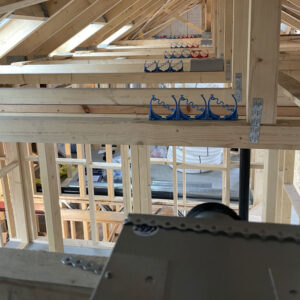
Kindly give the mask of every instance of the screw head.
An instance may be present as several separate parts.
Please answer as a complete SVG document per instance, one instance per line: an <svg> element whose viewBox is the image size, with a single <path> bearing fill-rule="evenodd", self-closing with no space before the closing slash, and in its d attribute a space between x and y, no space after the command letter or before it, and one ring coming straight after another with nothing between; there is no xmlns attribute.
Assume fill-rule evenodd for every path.
<svg viewBox="0 0 300 300"><path fill-rule="evenodd" d="M107 279L111 279L113 277L111 271L106 271L104 275L104 278Z"/></svg>

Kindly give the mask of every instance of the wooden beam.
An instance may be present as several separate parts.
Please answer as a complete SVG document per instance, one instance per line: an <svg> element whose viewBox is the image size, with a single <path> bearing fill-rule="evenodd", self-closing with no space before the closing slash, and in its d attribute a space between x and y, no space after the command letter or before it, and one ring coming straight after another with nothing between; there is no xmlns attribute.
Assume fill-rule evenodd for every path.
<svg viewBox="0 0 300 300"><path fill-rule="evenodd" d="M146 46L154 48L170 48L171 44L178 42L178 40L176 39L165 39L149 40L143 39L145 40L126 40L116 41L112 44L118 46ZM190 38L186 39L182 39L180 40L182 43L186 43L199 44L201 43L202 38Z"/></svg>
<svg viewBox="0 0 300 300"><path fill-rule="evenodd" d="M11 196L13 212L15 223L17 238L21 240L21 242L26 244L30 242L29 226L28 222L26 204L26 200L24 192L22 172L19 164L19 166L11 170L12 171L8 174ZM9 166L9 164L17 161L20 165L20 158L19 147L17 143L6 143L5 146L6 162Z"/></svg>
<svg viewBox="0 0 300 300"><path fill-rule="evenodd" d="M0 180L2 189L3 198L5 206L5 210L7 222L8 230L10 237L15 238L16 236L16 230L15 226L13 210L12 206L12 202L9 184L7 175ZM0 145L0 155L1 157L5 157L4 149L4 145L2 142ZM5 161L6 160L1 160L0 163L0 170L4 168L6 166Z"/></svg>
<svg viewBox="0 0 300 300"><path fill-rule="evenodd" d="M45 209L45 213L47 232L48 241L49 245L49 251L56 252L64 252L64 247L63 243L61 219L59 200L58 187L55 157L55 149L53 144L45 143L38 143L39 162L41 175L41 180L43 192L44 205Z"/></svg>
<svg viewBox="0 0 300 300"><path fill-rule="evenodd" d="M263 1L257 0L250 0L250 26L248 60L248 98L247 105L248 111L247 116L249 122L250 118L252 105L252 100L255 98L263 98L263 108L261 122L265 124L271 124L276 122L277 87L278 81L279 42L280 30L280 24L281 0L267 0ZM265 18L267 14L269 18Z"/></svg>
<svg viewBox="0 0 300 300"><path fill-rule="evenodd" d="M282 184L283 182L282 190L282 194L281 215L281 222L285 224L290 224L291 220L291 207L292 205L288 196L285 191L284 186L285 185L289 185L293 184L294 176L295 153L295 151L287 150L286 150L284 152L284 160L283 169Z"/></svg>
<svg viewBox="0 0 300 300"><path fill-rule="evenodd" d="M287 25L296 29L300 30L300 19L287 13L286 11L281 11L281 20Z"/></svg>
<svg viewBox="0 0 300 300"><path fill-rule="evenodd" d="M85 276L75 268L68 268L60 262L66 255L62 253L51 253L44 251L37 251L10 249L4 248L0 250L0 263L1 291L2 299L9 299L12 289L15 296L18 295L24 300L33 299L37 297L41 299L50 299L63 300L67 299L80 300L88 300L94 289L97 286L99 278L91 272L86 272ZM107 257L95 256L73 255L75 258L88 260L100 265L104 265L107 261ZM88 249L88 245L75 247L82 253ZM34 245L39 246L44 242L41 242Z"/></svg>
<svg viewBox="0 0 300 300"><path fill-rule="evenodd" d="M96 212L95 197L94 192L93 175L92 158L91 145L90 144L86 145L85 144L86 162L86 166L88 181L88 186L89 206L89 215L91 227L91 237L94 245L95 244L99 241L99 236L98 227L96 221Z"/></svg>
<svg viewBox="0 0 300 300"><path fill-rule="evenodd" d="M300 107L300 82L297 80L286 74L282 72L280 72L279 75L279 83L282 88L287 91L292 98L293 102L298 106Z"/></svg>
<svg viewBox="0 0 300 300"><path fill-rule="evenodd" d="M266 150L265 153L264 165L263 198L263 203L262 222L269 222L275 223L276 211L276 202L277 186L278 177L277 179L279 168L279 150Z"/></svg>
<svg viewBox="0 0 300 300"><path fill-rule="evenodd" d="M222 173L222 203L228 206L230 205L230 173L231 167L230 169L231 164L231 160L230 149L228 148L224 148L223 151L223 165L224 169Z"/></svg>
<svg viewBox="0 0 300 300"><path fill-rule="evenodd" d="M217 5L217 13L215 22L216 22L217 29L216 42L215 40L216 45L217 57L224 57L225 53L225 17L226 1L224 0L218 0L216 1Z"/></svg>
<svg viewBox="0 0 300 300"><path fill-rule="evenodd" d="M114 33L120 29L131 21L135 18L141 15L149 6L148 4L152 1L148 0L144 1L140 0L133 5L124 10L117 18L113 18L102 28L78 46L77 48L94 46L94 48ZM150 6L154 4L151 2Z"/></svg>
<svg viewBox="0 0 300 300"><path fill-rule="evenodd" d="M163 0L155 0L137 15L136 14L133 20L131 20L132 27L126 32L120 36L119 35L118 40L123 39L123 38L131 33L140 26L150 17L156 12L157 8L164 4L165 1Z"/></svg>
<svg viewBox="0 0 300 300"><path fill-rule="evenodd" d="M0 88L0 105L124 105L149 105L151 97L153 95L167 102L174 103L170 95L174 95L177 99L182 95L192 99L199 98L201 94L209 96L212 94L222 100L226 103L232 100L232 96L233 90L224 88L216 89L203 89L193 88L185 89L179 88L153 89L149 88L145 89L106 89L89 89L85 88L65 89L58 89L52 88L42 89L28 88L24 89L18 88Z"/></svg>
<svg viewBox="0 0 300 300"><path fill-rule="evenodd" d="M18 161L14 161L10 163L9 164L2 168L1 167L0 174L0 178L3 178L5 176L11 171L18 166L19 166L19 162Z"/></svg>
<svg viewBox="0 0 300 300"><path fill-rule="evenodd" d="M236 89L236 82L235 77L238 72L242 75L241 83L242 91L241 97L242 103L246 105L247 89L247 60L244 58L247 57L248 47L248 36L249 14L249 0L233 0L233 39L232 74L233 88Z"/></svg>
<svg viewBox="0 0 300 300"><path fill-rule="evenodd" d="M121 150L122 170L122 179L123 191L124 211L125 215L127 215L132 212L131 190L130 175L129 151L129 146L127 145L122 145L120 146Z"/></svg>
<svg viewBox="0 0 300 300"><path fill-rule="evenodd" d="M41 3L47 2L49 0L31 0L15 1L7 0L3 1L3 0L0 3L0 14L4 13L12 12L18 9L24 8L30 6Z"/></svg>
<svg viewBox="0 0 300 300"><path fill-rule="evenodd" d="M34 205L33 194L34 194L33 187L34 183L32 181L33 179L30 168L30 163L26 159L29 154L29 147L32 147L26 143L20 143L18 144L20 156L20 166L22 174L23 182L23 188L25 201L26 215L28 226L28 230L30 241L33 241L37 239L38 235L36 218Z"/></svg>
<svg viewBox="0 0 300 300"><path fill-rule="evenodd" d="M152 206L151 185L150 162L150 157L149 146L141 145L131 145L131 150L132 172L132 182L133 204L133 213L141 213L152 214Z"/></svg>
<svg viewBox="0 0 300 300"><path fill-rule="evenodd" d="M62 67L48 65L44 66L31 65L19 67L11 66L0 66L0 84L66 84L75 83L79 84L96 83L179 83L177 82L186 83L221 83L226 82L224 72L194 72L140 73L128 73L128 70L124 70L122 74L122 67L120 64L120 73L111 73L108 67L104 72L99 72L98 68L103 70L103 66L97 65L71 66L67 65Z"/></svg>
<svg viewBox="0 0 300 300"><path fill-rule="evenodd" d="M76 16L72 21L67 24L60 30L53 35L36 49L30 53L30 56L37 55L47 55L56 49L69 39L71 38L87 26L103 15L112 8L122 0L96 0L86 9L81 13Z"/></svg>
<svg viewBox="0 0 300 300"><path fill-rule="evenodd" d="M22 56L35 55L40 53L44 50L48 50L43 54L48 54L54 50L86 26L93 22L98 17L120 1L115 0L111 1L109 5L108 1L101 1L101 2L93 0L92 3L87 0L72 0L33 32L14 47L6 56ZM38 48L44 45L48 45L49 48ZM79 23L78 19L79 16L83 17ZM54 36L56 40L53 41Z"/></svg>
<svg viewBox="0 0 300 300"><path fill-rule="evenodd" d="M249 144L249 134L250 130L249 126L245 121L225 122L202 121L198 122L180 121L150 121L135 119L106 118L100 117L83 117L63 115L60 117L53 117L49 114L46 118L40 117L34 117L28 114L28 116L20 115L5 116L0 118L0 135L3 142L17 141L22 142L71 143L83 143L96 144L100 141L105 144L124 144L128 143L132 144L153 145L170 145L237 148L282 149L300 149L300 121L278 121L276 125L261 125L260 144ZM230 133L230 139L227 137Z"/></svg>
<svg viewBox="0 0 300 300"><path fill-rule="evenodd" d="M202 29L192 23L188 21L182 17L180 16L176 16L176 19L185 24L196 31L202 34L204 31L204 29Z"/></svg>

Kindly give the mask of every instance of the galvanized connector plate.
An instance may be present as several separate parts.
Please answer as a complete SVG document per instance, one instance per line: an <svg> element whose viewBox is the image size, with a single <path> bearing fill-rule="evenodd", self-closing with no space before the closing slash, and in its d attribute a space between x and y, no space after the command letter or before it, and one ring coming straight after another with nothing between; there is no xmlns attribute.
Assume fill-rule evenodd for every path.
<svg viewBox="0 0 300 300"><path fill-rule="evenodd" d="M262 114L263 104L263 99L261 98L253 98L251 116L250 125L249 142L253 144L257 144L259 143L260 129L261 118Z"/></svg>

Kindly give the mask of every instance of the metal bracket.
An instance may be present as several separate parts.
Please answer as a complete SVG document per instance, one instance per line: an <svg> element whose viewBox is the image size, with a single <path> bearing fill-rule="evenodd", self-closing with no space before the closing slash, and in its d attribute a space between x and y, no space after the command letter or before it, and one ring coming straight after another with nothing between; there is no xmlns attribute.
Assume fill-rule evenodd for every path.
<svg viewBox="0 0 300 300"><path fill-rule="evenodd" d="M253 144L258 144L259 140L260 132L260 125L262 113L263 105L263 99L261 98L253 98L252 103L252 107L251 116L250 125L249 142Z"/></svg>
<svg viewBox="0 0 300 300"><path fill-rule="evenodd" d="M27 61L28 59L28 57L26 56L7 56L6 60L7 62L7 64L11 64L16 62Z"/></svg>
<svg viewBox="0 0 300 300"><path fill-rule="evenodd" d="M212 42L213 43L211 39L202 39L201 42L201 46L212 46Z"/></svg>
<svg viewBox="0 0 300 300"><path fill-rule="evenodd" d="M85 47L78 47L74 50L77 51L92 51L97 49L97 47L95 46L89 46Z"/></svg>
<svg viewBox="0 0 300 300"><path fill-rule="evenodd" d="M231 81L231 62L230 60L226 60L226 71L225 69L226 73L226 81Z"/></svg>
<svg viewBox="0 0 300 300"><path fill-rule="evenodd" d="M242 73L236 73L235 76L235 96L238 103L242 102Z"/></svg>
<svg viewBox="0 0 300 300"><path fill-rule="evenodd" d="M34 60L39 59L43 59L48 58L48 55L37 55L33 56L33 58Z"/></svg>
<svg viewBox="0 0 300 300"><path fill-rule="evenodd" d="M205 39L212 39L212 33L210 32L206 32L208 31L202 33L202 38Z"/></svg>

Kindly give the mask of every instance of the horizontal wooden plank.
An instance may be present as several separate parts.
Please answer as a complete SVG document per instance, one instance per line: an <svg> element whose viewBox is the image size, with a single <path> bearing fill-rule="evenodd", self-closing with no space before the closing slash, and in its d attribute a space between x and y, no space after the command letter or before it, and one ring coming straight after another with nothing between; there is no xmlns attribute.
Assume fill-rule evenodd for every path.
<svg viewBox="0 0 300 300"><path fill-rule="evenodd" d="M300 196L295 186L296 185L290 184L284 184L283 186L283 190L286 194L287 198L289 199L297 214L300 218Z"/></svg>
<svg viewBox="0 0 300 300"><path fill-rule="evenodd" d="M202 38L189 38L185 39L179 39L181 40L175 39L160 39L140 40L130 40L116 41L112 44L114 45L121 46L150 46L159 48L160 47L167 47L174 43L178 43L179 41L183 43L201 43Z"/></svg>
<svg viewBox="0 0 300 300"><path fill-rule="evenodd" d="M69 89L30 89L26 88L22 89L18 88L0 88L0 105L11 105L15 104L22 105L91 105L148 105L153 94L165 101L171 100L171 95L175 95L178 99L182 94L192 100L200 97L201 93L208 96L212 94L224 101L231 100L233 91L232 89L215 88L207 89L192 88L186 89L129 89L87 89L83 88Z"/></svg>
<svg viewBox="0 0 300 300"><path fill-rule="evenodd" d="M19 162L17 161L13 161L3 168L0 168L0 179L5 176L11 171L18 166L19 166Z"/></svg>
<svg viewBox="0 0 300 300"><path fill-rule="evenodd" d="M201 94L206 95L207 98L212 94L222 100L226 103L230 104L232 100L233 89L227 88L188 88L184 89L180 88L173 89L169 88L150 89L91 89L83 88L69 89L61 88L57 89L49 88L45 89L17 88L0 88L0 105L12 105L16 104L21 105L79 105L148 105L153 94L154 95L164 101L170 101L173 94L177 99L182 95L183 95L193 101L199 98ZM294 106L294 105L284 91L279 87L279 92L277 102L279 106ZM245 99L239 104L241 105L245 105Z"/></svg>
<svg viewBox="0 0 300 300"><path fill-rule="evenodd" d="M226 82L224 72L183 72L145 73L130 73L126 70L122 69L120 64L120 70L115 74L116 70L111 71L108 67L104 73L100 71L103 70L103 65L48 65L43 66L39 65L26 65L24 66L0 66L0 84L58 84L75 83L79 84L96 83L179 83L221 83Z"/></svg>
<svg viewBox="0 0 300 300"><path fill-rule="evenodd" d="M42 113L46 114L50 113L63 114L91 114L99 116L111 115L112 116L126 117L130 116L132 117L136 116L148 118L149 112L149 104L145 105L88 105L84 104L80 105L0 105L0 114L13 113L22 113L26 114L31 113ZM290 106L277 106L277 117L287 117L300 118L300 107ZM182 106L181 109L184 114L195 115L199 113L196 109L191 110L189 106ZM166 114L166 109L160 106L154 104L155 112L161 115ZM217 106L212 106L213 112L220 115L224 114L224 108ZM246 115L246 106L238 106L238 115L241 117ZM175 108L175 106L171 106L171 108Z"/></svg>
<svg viewBox="0 0 300 300"><path fill-rule="evenodd" d="M118 118L103 118L90 116L80 117L71 117L67 115L42 117L25 116L21 114L13 116L4 116L0 118L0 141L5 142L33 142L66 143L97 144L100 142L106 144L168 145L183 146L199 146L233 148L294 149L300 149L300 121L278 121L276 125L261 125L259 144L249 144L249 138L250 126L244 121L154 121L149 121L136 119Z"/></svg>
<svg viewBox="0 0 300 300"><path fill-rule="evenodd" d="M19 1L13 1L13 4L11 0L10 3L8 1L0 2L0 14L6 13L8 12L12 12L16 10L31 6L37 4L44 3L42 2L46 2L49 0L23 0ZM7 3L9 4L6 4Z"/></svg>
<svg viewBox="0 0 300 300"><path fill-rule="evenodd" d="M61 214L62 220L81 221L79 222L85 221L89 221L90 223L90 213L91 212L77 209L61 209ZM98 211L96 213L96 222L119 223L124 221L125 217L126 216L122 213Z"/></svg>
<svg viewBox="0 0 300 300"><path fill-rule="evenodd" d="M73 268L62 264L60 260L67 255L62 253L51 253L44 251L33 251L12 249L0 248L0 275L1 281L0 285L1 299L22 299L26 300L33 299L53 299L62 300L71 299L75 300L84 299L89 299L92 292L98 283L99 277L91 272L84 272L78 268ZM105 257L74 255L71 256L90 260L98 264L106 264L107 258Z"/></svg>

